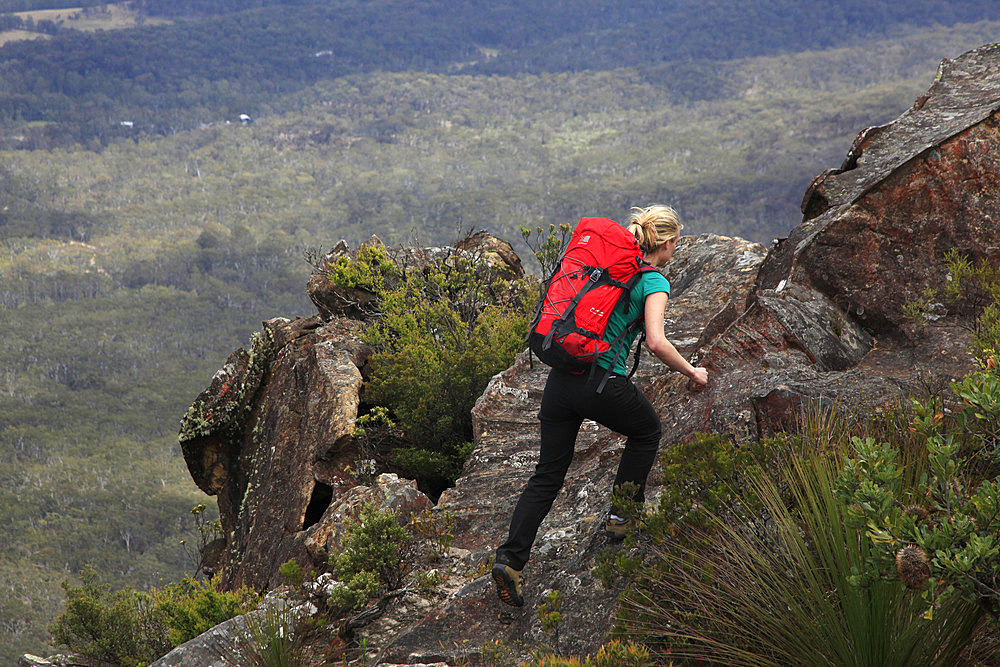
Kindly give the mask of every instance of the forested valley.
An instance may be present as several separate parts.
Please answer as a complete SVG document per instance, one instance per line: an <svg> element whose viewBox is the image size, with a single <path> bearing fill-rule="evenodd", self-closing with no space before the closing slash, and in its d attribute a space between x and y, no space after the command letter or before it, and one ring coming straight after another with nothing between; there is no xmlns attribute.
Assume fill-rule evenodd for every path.
<svg viewBox="0 0 1000 667"><path fill-rule="evenodd" d="M859 130L897 118L931 84L939 61L1000 38L1000 6L990 2L743 2L596 2L416 3L400 1L137 0L124 8L139 18L132 27L84 32L53 19L43 38L8 42L0 48L0 500L0 662L11 664L22 652L45 652L48 625L62 604L61 582L92 563L108 583L147 588L195 571L198 534L191 507L207 500L191 482L175 441L179 418L222 363L266 318L313 314L304 290L311 268L303 256L345 240L355 246L375 233L389 244L444 244L481 227L510 241L528 258L517 230L596 214L621 219L631 206L665 201L679 208L687 232L738 235L768 244L798 223L800 197L816 173L839 165ZM0 0L0 28L24 30L33 11L79 11L97 3Z"/></svg>

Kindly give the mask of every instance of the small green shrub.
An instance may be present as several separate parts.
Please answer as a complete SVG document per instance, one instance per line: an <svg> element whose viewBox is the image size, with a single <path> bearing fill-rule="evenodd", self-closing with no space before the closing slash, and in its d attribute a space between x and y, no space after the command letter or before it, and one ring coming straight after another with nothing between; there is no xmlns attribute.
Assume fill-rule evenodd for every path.
<svg viewBox="0 0 1000 667"><path fill-rule="evenodd" d="M74 653L98 664L130 667L146 664L167 653L172 647L164 619L155 613L149 597L127 588L114 592L106 585L97 583L98 573L90 567L79 574L83 585L73 586L66 582L62 584L66 594L65 608L49 629L56 643L67 647Z"/></svg>
<svg viewBox="0 0 1000 667"><path fill-rule="evenodd" d="M396 515L390 511L380 509L374 502L364 506L357 520L348 524L341 551L330 556L330 563L342 585L334 591L331 601L345 610L356 609L381 592L399 588L409 568L409 534L397 521Z"/></svg>
<svg viewBox="0 0 1000 667"><path fill-rule="evenodd" d="M572 235L572 227L568 224L555 225L550 223L547 234L540 225L533 230L523 226L519 227L521 235L539 264L542 279L547 280L558 267L561 257Z"/></svg>
<svg viewBox="0 0 1000 667"><path fill-rule="evenodd" d="M188 578L145 594L128 588L112 592L109 586L97 583L98 573L92 568L88 568L81 574L82 586L63 585L67 598L64 612L57 617L50 630L57 642L74 652L100 664L137 665L148 663L180 644L199 635L217 624L251 609L257 604L258 595L246 589L230 593L219 593L212 584Z"/></svg>
<svg viewBox="0 0 1000 667"><path fill-rule="evenodd" d="M422 489L434 497L454 482L471 450L472 430L471 409L492 376L510 365L516 353L521 352L535 293L528 281L511 279L503 267L493 267L481 257L453 250L418 269L397 267L381 246L363 246L355 258L340 257L328 265L327 274L340 285L365 287L377 295L377 311L363 337L373 348L364 397L366 402L387 411L379 423L359 424L358 447L393 444L392 463L400 473L417 479ZM384 427L384 423L395 423L399 428Z"/></svg>
<svg viewBox="0 0 1000 667"><path fill-rule="evenodd" d="M355 287L365 289L378 295L382 293L401 277L401 272L389 256L384 246L376 244L363 244L354 257L340 256L319 266L325 272L332 282L345 287Z"/></svg>
<svg viewBox="0 0 1000 667"><path fill-rule="evenodd" d="M304 580L304 574L299 564L291 560L286 562L279 567L279 571L286 585L296 587L301 585Z"/></svg>
<svg viewBox="0 0 1000 667"><path fill-rule="evenodd" d="M558 630L559 625L564 618L563 614L559 611L562 601L560 592L554 588L546 593L543 603L537 607L537 613L540 620L543 632L550 635L554 635Z"/></svg>
<svg viewBox="0 0 1000 667"><path fill-rule="evenodd" d="M482 664L491 667L517 667L518 663L516 650L499 639L485 642L479 649L479 658Z"/></svg>
<svg viewBox="0 0 1000 667"><path fill-rule="evenodd" d="M447 579L448 573L434 569L427 572L420 572L416 573L415 578L418 588L423 591L428 593L437 590Z"/></svg>
<svg viewBox="0 0 1000 667"><path fill-rule="evenodd" d="M925 326L932 311L932 304L937 295L937 290L929 287L925 289L920 297L903 305L902 309L904 317L914 326L921 330Z"/></svg>
<svg viewBox="0 0 1000 667"><path fill-rule="evenodd" d="M754 500L743 493L747 480L761 470L762 462L779 455L791 447L785 440L768 440L737 444L726 435L698 433L685 440L668 447L661 456L663 471L663 490L657 511L647 518L648 530L660 538L672 536L685 527L707 528L714 517L722 516L736 503L743 505Z"/></svg>
<svg viewBox="0 0 1000 667"><path fill-rule="evenodd" d="M220 519L210 519L206 516L207 510L207 505L200 503L189 510L192 516L199 535L198 543L194 550L190 550L187 540L181 540L181 544L191 561L197 565L196 574L202 573L204 566L203 556L209 543L224 536L224 532Z"/></svg>
<svg viewBox="0 0 1000 667"><path fill-rule="evenodd" d="M955 394L961 401L960 406L946 414L935 401L914 401L912 430L921 435L928 470L915 481L903 473L898 445L869 438L852 439L853 455L847 460L838 479L837 490L856 526L866 531L875 549L858 579L863 582L898 579L921 592L928 605L928 617L943 600L954 595L977 604L996 617L1000 617L1000 593L995 585L1000 578L1000 389L1000 377L994 369L987 368L951 385Z"/></svg>
<svg viewBox="0 0 1000 667"><path fill-rule="evenodd" d="M660 501L654 511L644 514L643 506L632 501L633 489L627 487L614 490L611 503L626 520L641 519L645 531L655 543L662 545L679 544L678 536L684 533L713 530L716 524L726 521L733 512L744 513L760 507L756 497L744 493L748 480L765 468L778 476L777 462L795 448L788 438L781 438L738 444L724 434L697 433L667 448L660 456L663 473ZM623 577L627 582L644 571L644 554L630 532L621 548L604 549L597 554L594 576L610 589Z"/></svg>
<svg viewBox="0 0 1000 667"><path fill-rule="evenodd" d="M1000 267L995 267L985 260L974 263L956 250L950 250L945 257L946 265L949 271L945 294L951 304L959 309L975 322L974 331L971 343L971 351L976 358L983 359L990 357L995 350L1000 350Z"/></svg>
<svg viewBox="0 0 1000 667"><path fill-rule="evenodd" d="M426 509L419 514L411 514L410 526L414 533L433 542L437 556L446 556L454 539L453 529L456 521L455 512Z"/></svg>
<svg viewBox="0 0 1000 667"><path fill-rule="evenodd" d="M162 617L169 630L170 643L175 646L194 638L223 621L245 613L257 605L260 598L256 593L244 587L232 592L221 592L216 589L216 580L205 582L187 577L180 582L170 583L160 589L154 589L150 594L156 615Z"/></svg>

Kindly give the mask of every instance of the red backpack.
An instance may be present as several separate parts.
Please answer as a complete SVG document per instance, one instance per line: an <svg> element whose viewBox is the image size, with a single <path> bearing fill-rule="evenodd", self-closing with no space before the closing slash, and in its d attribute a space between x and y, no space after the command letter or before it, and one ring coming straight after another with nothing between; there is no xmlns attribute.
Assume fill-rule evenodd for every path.
<svg viewBox="0 0 1000 667"><path fill-rule="evenodd" d="M598 357L639 326L642 321L642 314L631 322L621 334L609 342L602 340L612 311L618 307L628 308L629 293L643 272L656 270L644 261L642 252L633 235L615 221L606 218L584 217L578 224L556 270L546 282L528 336L529 350L549 366L572 372L594 371ZM622 351L620 348L598 388L598 394L602 391ZM632 374L639 363L637 352Z"/></svg>

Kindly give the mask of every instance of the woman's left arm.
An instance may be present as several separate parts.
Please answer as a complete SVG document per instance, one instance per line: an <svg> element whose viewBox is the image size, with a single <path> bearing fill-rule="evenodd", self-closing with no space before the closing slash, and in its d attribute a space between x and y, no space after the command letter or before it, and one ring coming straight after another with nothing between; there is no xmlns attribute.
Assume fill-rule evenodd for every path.
<svg viewBox="0 0 1000 667"><path fill-rule="evenodd" d="M666 292L655 292L646 297L644 307L644 313L646 337L646 344L650 351L668 367L685 375L698 384L703 386L707 384L707 369L692 366L666 338L664 328L664 315L668 297Z"/></svg>

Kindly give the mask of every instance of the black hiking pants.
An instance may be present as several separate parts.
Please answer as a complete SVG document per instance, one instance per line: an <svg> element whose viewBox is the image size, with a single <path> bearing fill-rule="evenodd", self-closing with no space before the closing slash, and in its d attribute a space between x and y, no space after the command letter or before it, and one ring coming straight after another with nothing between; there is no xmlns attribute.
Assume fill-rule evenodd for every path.
<svg viewBox="0 0 1000 667"><path fill-rule="evenodd" d="M575 375L552 368L545 387L538 416L541 424L541 443L539 457L535 470L517 502L512 516L508 540L498 548L496 560L520 571L526 563L540 524L547 514L562 485L573 457L576 438L583 419L590 419L628 437L619 465L614 486L631 481L640 488L634 499L643 503L646 479L655 459L661 436L661 427L659 417L648 400L629 379L623 376L611 375L601 395L595 392L603 373Z"/></svg>

